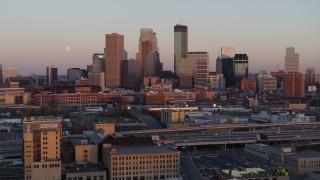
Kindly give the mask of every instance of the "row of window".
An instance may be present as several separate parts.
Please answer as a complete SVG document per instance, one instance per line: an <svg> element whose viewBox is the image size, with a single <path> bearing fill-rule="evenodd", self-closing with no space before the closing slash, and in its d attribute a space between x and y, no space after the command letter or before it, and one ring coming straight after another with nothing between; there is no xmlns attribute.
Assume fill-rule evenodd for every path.
<svg viewBox="0 0 320 180"><path fill-rule="evenodd" d="M104 176L98 176L100 177L96 176L87 176L85 177L68 177L67 180L104 180L105 179Z"/></svg>
<svg viewBox="0 0 320 180"><path fill-rule="evenodd" d="M180 167L177 165L179 164L175 164L171 165L166 165L168 166L164 165L148 166L141 166L135 167L137 166L129 167L113 167L112 170L114 171L133 170L139 170L152 169L156 170L158 169L162 169L169 168L167 169L176 168Z"/></svg>
<svg viewBox="0 0 320 180"><path fill-rule="evenodd" d="M113 157L112 159L113 161L118 160L136 160L141 159L139 160L144 159L142 160L147 159L157 159L161 158L159 159L168 158L178 158L178 155L174 155L170 154L171 155L163 155L147 156L134 156L130 157L132 156L122 157Z"/></svg>

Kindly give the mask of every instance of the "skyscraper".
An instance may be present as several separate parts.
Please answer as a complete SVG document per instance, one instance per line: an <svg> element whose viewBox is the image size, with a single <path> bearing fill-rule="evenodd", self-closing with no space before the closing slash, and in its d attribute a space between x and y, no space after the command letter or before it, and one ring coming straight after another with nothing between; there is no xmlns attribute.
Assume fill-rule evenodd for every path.
<svg viewBox="0 0 320 180"><path fill-rule="evenodd" d="M106 87L111 88L117 88L121 86L121 79L120 64L124 57L124 36L116 33L111 33L113 34L106 34L106 44L105 57L106 61L105 65L105 69L106 79L105 77L106 83Z"/></svg>
<svg viewBox="0 0 320 180"><path fill-rule="evenodd" d="M241 83L241 79L247 77L248 77L248 58L247 54L235 54L234 59L235 81L235 85L240 88Z"/></svg>
<svg viewBox="0 0 320 180"><path fill-rule="evenodd" d="M161 67L159 53L156 51L152 51L147 54L146 63L146 73L145 77L148 76L146 77L153 76L158 76L160 75Z"/></svg>
<svg viewBox="0 0 320 180"><path fill-rule="evenodd" d="M235 69L234 65L235 49L236 48L230 47L221 47L221 69L223 76L224 74L225 82L225 86L226 88L231 87L235 85L235 73L234 69Z"/></svg>
<svg viewBox="0 0 320 180"><path fill-rule="evenodd" d="M123 60L121 63L121 70L122 74L121 79L122 87L128 89L136 90L139 89L139 86L141 82L141 68L140 61L132 59L128 60Z"/></svg>
<svg viewBox="0 0 320 180"><path fill-rule="evenodd" d="M3 75L2 68L2 64L0 62L0 83L3 83Z"/></svg>
<svg viewBox="0 0 320 180"><path fill-rule="evenodd" d="M96 53L94 54L93 54L92 71L93 73L97 73L104 72L105 70L105 58L103 53Z"/></svg>
<svg viewBox="0 0 320 180"><path fill-rule="evenodd" d="M147 56L149 52L158 52L157 42L156 33L154 33L152 28L143 28L140 30L139 47L139 51L136 56L137 60L139 60L142 67L141 66L142 75L143 77L147 76Z"/></svg>
<svg viewBox="0 0 320 180"><path fill-rule="evenodd" d="M24 151L24 163L25 179L28 180L34 179L61 180L61 168L60 149L60 145L62 137L62 126L60 120L49 120L45 119L47 120L23 121Z"/></svg>
<svg viewBox="0 0 320 180"><path fill-rule="evenodd" d="M179 59L182 58L187 58L188 46L188 27L183 25L178 25L174 26L174 73L179 74L178 64L177 64Z"/></svg>
<svg viewBox="0 0 320 180"><path fill-rule="evenodd" d="M306 73L306 86L313 85L315 84L314 79L315 72L315 68L307 68Z"/></svg>
<svg viewBox="0 0 320 180"><path fill-rule="evenodd" d="M285 65L285 70L286 74L288 72L299 72L299 53L295 53L295 48L293 47L288 47L286 48Z"/></svg>
<svg viewBox="0 0 320 180"><path fill-rule="evenodd" d="M57 81L58 79L58 70L55 66L51 65L47 67L47 86L51 86L53 82Z"/></svg>
<svg viewBox="0 0 320 180"><path fill-rule="evenodd" d="M208 52L188 52L187 57L190 58L194 58L196 59L197 69L196 67L195 84L198 85L206 85L208 84L209 66L209 56Z"/></svg>
<svg viewBox="0 0 320 180"><path fill-rule="evenodd" d="M218 56L216 60L216 73L222 73L222 60L220 56Z"/></svg>

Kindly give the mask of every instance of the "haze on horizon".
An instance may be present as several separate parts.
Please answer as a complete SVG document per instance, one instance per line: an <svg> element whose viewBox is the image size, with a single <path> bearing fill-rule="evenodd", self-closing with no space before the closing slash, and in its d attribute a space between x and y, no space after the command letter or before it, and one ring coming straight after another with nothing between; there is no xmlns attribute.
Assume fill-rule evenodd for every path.
<svg viewBox="0 0 320 180"><path fill-rule="evenodd" d="M66 74L67 69L73 67L86 68L86 64L92 64L92 53L102 53L105 46L105 34L116 32L124 35L125 41L125 48L129 54L128 58L134 58L138 50L138 42L141 28L152 28L157 34L160 58L164 65L164 70L173 69L173 26L180 23L189 26L189 51L209 51L210 70L215 72L215 61L221 46L236 47L236 53L247 53L249 57L249 72L257 72L261 70L274 71L278 68L283 69L284 64L285 48L292 45L300 55L300 67L303 72L309 67L314 67L319 74L320 67L319 59L320 55L320 24L318 18L320 14L320 1L316 0L303 1L299 0L271 0L267 1L259 0L230 0L226 1L208 0L195 1L191 0L172 0L154 1L142 0L138 1L122 0L109 2L103 1L68 0L47 1L35 0L25 1L12 0L0 2L0 61L4 69L8 67L15 67L19 69L21 74L45 74L45 68L52 64L59 68L59 75Z"/></svg>

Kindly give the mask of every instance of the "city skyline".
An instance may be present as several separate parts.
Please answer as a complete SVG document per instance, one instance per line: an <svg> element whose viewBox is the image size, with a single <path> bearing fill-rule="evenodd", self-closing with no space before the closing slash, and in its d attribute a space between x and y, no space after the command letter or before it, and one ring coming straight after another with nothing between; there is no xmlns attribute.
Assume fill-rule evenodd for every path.
<svg viewBox="0 0 320 180"><path fill-rule="evenodd" d="M52 64L59 68L59 75L66 74L67 69L75 67L83 68L92 63L92 54L97 53L102 53L104 48L104 38L106 34L117 33L124 35L124 49L129 52L128 58L135 58L135 54L139 51L139 37L141 28L152 28L157 35L160 59L164 64L164 70L173 70L174 58L174 25L181 24L188 26L188 51L208 51L210 71L215 71L215 62L221 47L234 47L238 54L248 54L250 59L249 68L250 72L257 72L261 70L274 71L278 69L284 69L284 60L286 53L286 47L295 47L300 56L300 66L303 73L309 67L314 67L318 73L320 66L317 62L320 50L320 26L316 19L320 14L317 10L318 1L311 1L307 4L300 1L257 1L249 0L240 2L234 1L223 2L215 1L203 1L203 3L188 1L177 1L173 2L165 1L155 3L149 8L144 8L147 1L136 2L122 1L110 3L106 2L92 2L88 3L83 1L51 2L32 1L24 2L14 1L2 2L0 8L0 20L3 26L0 36L0 62L4 68L15 67L23 74L35 73L44 75L47 66ZM77 6L70 11L75 2ZM134 20L128 22L129 18Z"/></svg>

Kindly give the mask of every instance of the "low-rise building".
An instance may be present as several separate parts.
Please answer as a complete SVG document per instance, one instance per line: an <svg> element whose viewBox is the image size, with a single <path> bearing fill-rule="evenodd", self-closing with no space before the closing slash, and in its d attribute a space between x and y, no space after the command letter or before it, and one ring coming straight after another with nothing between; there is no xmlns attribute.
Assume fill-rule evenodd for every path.
<svg viewBox="0 0 320 180"><path fill-rule="evenodd" d="M131 147L122 146L118 147L111 147L111 145L104 144L103 153L103 162L108 169L108 178L112 180L127 179L146 179L144 180L153 179L179 179L180 169L180 152L175 149L172 145L146 146L138 147L139 146Z"/></svg>
<svg viewBox="0 0 320 180"><path fill-rule="evenodd" d="M29 98L28 93L26 93L24 88L0 88L0 104L28 104L29 102Z"/></svg>
<svg viewBox="0 0 320 180"><path fill-rule="evenodd" d="M181 111L167 110L162 110L161 113L161 122L166 123L180 122L184 122L185 120L185 115L186 115L185 111Z"/></svg>
<svg viewBox="0 0 320 180"><path fill-rule="evenodd" d="M313 171L318 171L320 168L320 153L313 153L307 152L309 153L299 153L288 155L284 157L284 164L285 168L286 168L297 173L298 174L302 174L309 173Z"/></svg>
<svg viewBox="0 0 320 180"><path fill-rule="evenodd" d="M73 179L82 180L106 180L107 178L106 170L104 166L99 164L94 164L89 163L85 164L69 164L63 167L62 168L62 180L75 180Z"/></svg>

